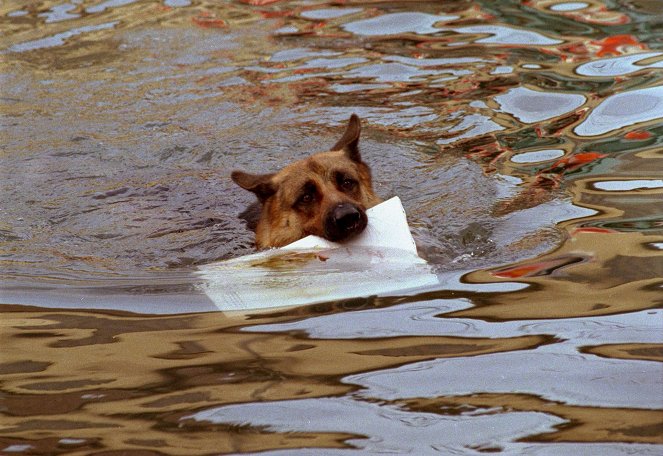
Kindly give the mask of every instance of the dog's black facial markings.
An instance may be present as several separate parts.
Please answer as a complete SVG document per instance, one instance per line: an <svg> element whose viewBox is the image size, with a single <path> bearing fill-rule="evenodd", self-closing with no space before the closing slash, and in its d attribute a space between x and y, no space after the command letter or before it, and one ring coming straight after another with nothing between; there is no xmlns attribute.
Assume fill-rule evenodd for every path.
<svg viewBox="0 0 663 456"><path fill-rule="evenodd" d="M304 210L309 209L312 204L315 203L318 198L319 192L317 187L315 183L310 181L303 185L303 186L293 206L297 209Z"/></svg>
<svg viewBox="0 0 663 456"><path fill-rule="evenodd" d="M339 190L345 193L354 193L359 186L359 181L353 177L343 172L337 171L334 176L336 185Z"/></svg>
<svg viewBox="0 0 663 456"><path fill-rule="evenodd" d="M346 192L350 192L354 191L357 187L358 186L358 182L356 180L348 178L345 178L342 182L340 186L342 190Z"/></svg>

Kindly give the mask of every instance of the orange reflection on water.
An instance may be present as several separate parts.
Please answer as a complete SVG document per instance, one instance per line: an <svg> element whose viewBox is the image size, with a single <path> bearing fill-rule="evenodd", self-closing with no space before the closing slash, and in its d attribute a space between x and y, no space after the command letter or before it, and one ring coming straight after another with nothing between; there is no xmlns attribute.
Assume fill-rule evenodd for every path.
<svg viewBox="0 0 663 456"><path fill-rule="evenodd" d="M446 337L405 337L358 339L311 339L300 333L258 333L240 331L246 320L217 314L151 318L80 312L16 312L4 315L0 340L4 348L0 372L3 377L1 404L5 413L0 419L0 425L10 438L0 438L1 443L28 442L38 447L53 448L59 436L81 440L79 449L106 448L157 448L170 454L201 454L208 451L257 451L261 449L297 447L304 438L308 445L331 448L344 446L340 443L351 436L331 433L283 435L228 426L187 424L187 432L177 432L179 418L193 410L229 404L336 396L351 393L356 387L342 381L347 375L396 367L415 362L531 349L554 342L550 337L536 335L498 339ZM274 317L253 316L253 323L274 322ZM25 340L30 340L30 348L26 352Z"/></svg>
<svg viewBox="0 0 663 456"><path fill-rule="evenodd" d="M639 233L619 233L606 230L580 229L556 250L540 257L536 260L492 271L479 271L468 274L465 278L470 283L493 283L496 277L512 280L516 278L535 287L496 296L474 308L455 312L453 316L496 320L511 319L562 318L574 316L602 315L636 311L655 307L661 300L660 252L647 248L648 242L661 242L663 236L649 236ZM629 263L626 258L637 258L637 262ZM629 264L629 270L623 270L625 264Z"/></svg>

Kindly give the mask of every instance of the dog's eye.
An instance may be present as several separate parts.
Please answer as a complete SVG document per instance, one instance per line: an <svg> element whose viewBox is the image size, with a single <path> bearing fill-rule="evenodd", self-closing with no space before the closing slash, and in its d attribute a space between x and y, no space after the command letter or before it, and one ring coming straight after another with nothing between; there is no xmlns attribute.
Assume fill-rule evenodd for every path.
<svg viewBox="0 0 663 456"><path fill-rule="evenodd" d="M341 184L341 188L346 191L351 191L355 189L357 185L357 181L354 180L349 178L346 178L342 180Z"/></svg>
<svg viewBox="0 0 663 456"><path fill-rule="evenodd" d="M297 199L297 204L302 205L310 204L314 200L314 196L313 193L306 193L299 197L298 201Z"/></svg>

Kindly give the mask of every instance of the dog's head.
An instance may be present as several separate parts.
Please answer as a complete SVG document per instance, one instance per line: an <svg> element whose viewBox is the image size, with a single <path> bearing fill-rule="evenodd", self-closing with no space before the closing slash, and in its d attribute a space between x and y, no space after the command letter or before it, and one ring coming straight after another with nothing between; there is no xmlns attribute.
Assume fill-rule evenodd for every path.
<svg viewBox="0 0 663 456"><path fill-rule="evenodd" d="M311 234L333 241L345 241L362 232L368 223L365 210L380 202L373 190L370 169L361 159L358 145L361 127L359 118L353 114L342 137L330 151L316 153L307 158L291 164L276 173L261 175L256 175L234 170L231 176L234 182L255 194L263 206L256 229L256 247L261 248L282 246Z"/></svg>

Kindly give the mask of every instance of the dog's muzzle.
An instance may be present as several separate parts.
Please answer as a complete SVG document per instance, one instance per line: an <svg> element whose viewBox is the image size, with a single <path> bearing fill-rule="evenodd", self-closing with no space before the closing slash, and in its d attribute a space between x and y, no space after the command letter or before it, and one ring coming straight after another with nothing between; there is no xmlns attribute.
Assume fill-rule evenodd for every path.
<svg viewBox="0 0 663 456"><path fill-rule="evenodd" d="M367 222L367 217L364 211L358 207L350 203L341 203L330 210L326 216L324 226L325 236L328 240L336 242L349 239L359 234L366 228Z"/></svg>

